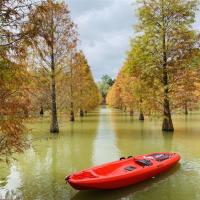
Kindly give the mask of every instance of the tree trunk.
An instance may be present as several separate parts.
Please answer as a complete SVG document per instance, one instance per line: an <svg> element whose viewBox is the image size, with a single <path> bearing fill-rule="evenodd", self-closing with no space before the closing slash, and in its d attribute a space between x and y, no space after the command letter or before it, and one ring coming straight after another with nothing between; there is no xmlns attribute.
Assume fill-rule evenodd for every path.
<svg viewBox="0 0 200 200"><path fill-rule="evenodd" d="M165 97L164 100L164 116L162 128L163 131L172 132L174 131L173 122L172 124L171 114L170 110L169 101L167 97Z"/></svg>
<svg viewBox="0 0 200 200"><path fill-rule="evenodd" d="M85 110L85 115L87 115L87 110Z"/></svg>
<svg viewBox="0 0 200 200"><path fill-rule="evenodd" d="M185 104L185 115L188 115L188 110L187 101Z"/></svg>
<svg viewBox="0 0 200 200"><path fill-rule="evenodd" d="M134 113L132 108L130 111L130 116L133 116Z"/></svg>
<svg viewBox="0 0 200 200"><path fill-rule="evenodd" d="M140 121L144 121L144 115L142 111L140 111L139 119Z"/></svg>
<svg viewBox="0 0 200 200"><path fill-rule="evenodd" d="M41 106L40 111L40 116L43 117L44 112L43 107L44 106Z"/></svg>
<svg viewBox="0 0 200 200"><path fill-rule="evenodd" d="M51 121L50 132L53 133L58 133L59 131L58 123L57 118L57 113L56 96L56 90L55 73L55 66L54 55L53 44L52 46L51 63Z"/></svg>
<svg viewBox="0 0 200 200"><path fill-rule="evenodd" d="M56 92L55 81L55 77L56 76L52 75L51 93L51 123L50 132L53 133L58 133L59 131L57 117L57 113L56 98Z"/></svg>
<svg viewBox="0 0 200 200"><path fill-rule="evenodd" d="M166 39L165 30L163 27L163 82L164 94L163 111L163 120L162 129L163 131L172 132L174 131L173 123L172 122L170 106L169 99L169 92L168 79L167 62L166 45ZM164 28L164 25L163 26Z"/></svg>
<svg viewBox="0 0 200 200"><path fill-rule="evenodd" d="M139 120L144 121L144 117L142 105L143 101L141 97L139 106L140 108L139 109L140 113L139 116Z"/></svg>
<svg viewBox="0 0 200 200"><path fill-rule="evenodd" d="M70 120L71 122L75 121L74 112L72 110L70 113Z"/></svg>
<svg viewBox="0 0 200 200"><path fill-rule="evenodd" d="M74 110L73 94L73 68L72 70L73 64L73 55L71 55L71 59L70 74L70 102L71 100L70 109L71 109L70 116L70 120L71 122L75 121Z"/></svg>
<svg viewBox="0 0 200 200"><path fill-rule="evenodd" d="M84 117L84 113L82 109L80 111L80 117Z"/></svg>
<svg viewBox="0 0 200 200"><path fill-rule="evenodd" d="M73 108L73 102L71 102L71 106L70 119L71 122L75 121L74 113Z"/></svg>

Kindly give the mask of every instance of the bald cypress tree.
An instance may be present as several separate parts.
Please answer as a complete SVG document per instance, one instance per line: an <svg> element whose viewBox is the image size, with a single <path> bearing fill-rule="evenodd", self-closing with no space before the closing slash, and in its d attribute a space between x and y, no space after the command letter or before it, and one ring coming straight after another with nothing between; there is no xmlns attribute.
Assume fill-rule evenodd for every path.
<svg viewBox="0 0 200 200"><path fill-rule="evenodd" d="M156 1L148 0L139 0L140 5L139 12L139 23L137 27L139 32L143 35L143 39L145 42L145 47L144 52L147 56L149 58L145 60L145 73L148 72L149 76L153 77L158 80L161 84L162 90L163 118L162 131L174 131L174 128L171 115L171 109L170 102L172 97L170 97L170 88L173 83L172 77L176 75L177 71L181 70L182 63L186 55L190 54L191 50L195 48L195 34L191 27L195 19L195 13L197 6L197 0L154 0Z"/></svg>
<svg viewBox="0 0 200 200"><path fill-rule="evenodd" d="M56 76L64 69L66 64L69 59L72 49L75 48L77 40L77 34L75 26L71 19L69 10L68 5L51 0L47 0L42 2L42 3L32 10L29 16L29 22L25 28L31 32L31 36L30 42L31 46L34 51L38 56L36 62L39 66L37 67L43 67L49 75L51 82L51 119L50 132L55 133L59 132L58 122L57 117L57 107L56 80Z"/></svg>

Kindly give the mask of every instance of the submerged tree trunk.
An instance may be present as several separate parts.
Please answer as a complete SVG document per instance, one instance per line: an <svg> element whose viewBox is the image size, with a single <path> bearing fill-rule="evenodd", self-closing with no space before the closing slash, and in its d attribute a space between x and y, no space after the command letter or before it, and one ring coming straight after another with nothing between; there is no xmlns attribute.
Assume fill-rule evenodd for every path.
<svg viewBox="0 0 200 200"><path fill-rule="evenodd" d="M134 113L132 108L130 111L130 116L133 116Z"/></svg>
<svg viewBox="0 0 200 200"><path fill-rule="evenodd" d="M58 123L57 118L57 113L56 96L56 88L55 71L55 65L54 48L54 35L53 28L54 26L53 15L52 13L51 20L51 52L51 119L50 132L53 133L58 133L59 131Z"/></svg>
<svg viewBox="0 0 200 200"><path fill-rule="evenodd" d="M168 97L164 97L164 117L162 126L162 130L164 131L173 132L174 130L174 129L171 117L170 107Z"/></svg>
<svg viewBox="0 0 200 200"><path fill-rule="evenodd" d="M184 107L185 109L185 115L188 115L188 109L187 102L186 102Z"/></svg>
<svg viewBox="0 0 200 200"><path fill-rule="evenodd" d="M70 111L71 109L70 114L70 120L71 122L75 121L74 110L73 94L73 68L72 70L73 64L73 55L71 55L71 59L70 74L70 102L71 100L70 107Z"/></svg>
<svg viewBox="0 0 200 200"><path fill-rule="evenodd" d="M52 54L52 64L51 69L52 73L51 78L51 121L50 132L53 133L58 133L59 131L58 123L57 118L57 113L56 96L56 91L55 74L54 57Z"/></svg>
<svg viewBox="0 0 200 200"><path fill-rule="evenodd" d="M70 120L71 122L75 121L74 112L72 110L70 113Z"/></svg>
<svg viewBox="0 0 200 200"><path fill-rule="evenodd" d="M80 117L84 117L84 112L82 108L80 111Z"/></svg>
<svg viewBox="0 0 200 200"><path fill-rule="evenodd" d="M40 116L43 117L44 113L43 106L41 106L40 109Z"/></svg>
<svg viewBox="0 0 200 200"><path fill-rule="evenodd" d="M144 121L144 115L142 111L140 111L139 120Z"/></svg>
<svg viewBox="0 0 200 200"><path fill-rule="evenodd" d="M74 107L73 102L72 100L70 107L70 111L71 109L70 114L70 120L71 122L75 121L74 111Z"/></svg>
<svg viewBox="0 0 200 200"><path fill-rule="evenodd" d="M140 98L139 111L140 112L139 115L139 120L144 121L144 117L142 105L143 104L143 100L144 99Z"/></svg>
<svg viewBox="0 0 200 200"><path fill-rule="evenodd" d="M164 94L163 111L163 120L162 129L163 131L172 132L174 131L173 123L172 122L170 106L169 99L169 92L168 79L167 62L166 45L166 41L165 30L163 30L163 82Z"/></svg>

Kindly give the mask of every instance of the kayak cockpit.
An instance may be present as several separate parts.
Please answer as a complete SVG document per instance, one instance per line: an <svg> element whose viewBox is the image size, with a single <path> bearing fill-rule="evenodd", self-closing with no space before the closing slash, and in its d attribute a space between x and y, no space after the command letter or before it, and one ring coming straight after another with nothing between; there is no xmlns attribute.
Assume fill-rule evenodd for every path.
<svg viewBox="0 0 200 200"><path fill-rule="evenodd" d="M75 174L74 173L72 177L69 177L74 179L72 180L82 180L91 179L107 177L112 176L116 174L121 174L134 171L138 168L134 163L133 160L117 162L111 164L107 166L102 166L91 169L86 170Z"/></svg>
<svg viewBox="0 0 200 200"><path fill-rule="evenodd" d="M104 165L100 167L94 168L93 171L100 176L107 176L118 173L120 170L120 169L124 167L124 163L127 161L117 161L119 162L115 162L109 165L104 166Z"/></svg>

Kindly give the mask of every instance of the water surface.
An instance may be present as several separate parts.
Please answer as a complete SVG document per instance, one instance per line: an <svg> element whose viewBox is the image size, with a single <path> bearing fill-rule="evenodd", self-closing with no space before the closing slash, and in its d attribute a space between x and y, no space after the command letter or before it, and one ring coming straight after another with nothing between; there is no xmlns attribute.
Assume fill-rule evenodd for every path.
<svg viewBox="0 0 200 200"><path fill-rule="evenodd" d="M78 119L75 123L70 123L64 120L60 125L61 131L59 135L52 135L48 133L49 123L45 118L28 125L33 130L27 135L32 141L32 146L24 154L16 155L18 161L13 161L9 167L5 165L1 164L0 169L0 197L9 199L40 200L61 200L65 199L90 200L98 199L102 200L106 199L111 200L119 199L124 200L186 200L191 199L196 200L200 200L200 189L199 191L200 180L200 114L191 114L187 116L181 115L174 117L174 123L176 130L173 134L160 132L161 122L159 119L147 119L143 122L138 121L137 116L132 118L126 114L113 109L102 107L90 113L82 120ZM122 189L111 191L85 191L79 192L66 185L64 180L65 176L73 172L99 164L118 159L123 156L136 155L159 151L172 151L179 152L182 157L181 163L168 172L155 178L139 184Z"/></svg>

